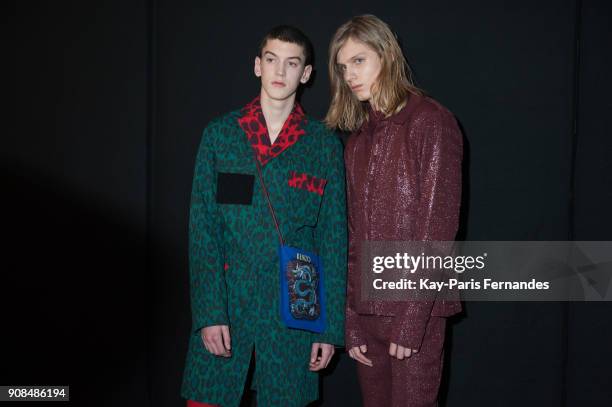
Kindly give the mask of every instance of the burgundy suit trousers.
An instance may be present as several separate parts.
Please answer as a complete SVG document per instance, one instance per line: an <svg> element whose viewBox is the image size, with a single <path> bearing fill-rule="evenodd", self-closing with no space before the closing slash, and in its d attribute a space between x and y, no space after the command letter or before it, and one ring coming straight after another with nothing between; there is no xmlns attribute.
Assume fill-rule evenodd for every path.
<svg viewBox="0 0 612 407"><path fill-rule="evenodd" d="M389 346L394 317L390 316L359 315L359 324L367 342L367 352L365 356L373 361L373 367L369 367L358 362L358 375L360 383L364 407L415 407L436 406L443 364L443 349L446 323L446 319L441 317L431 317L426 327L425 335L419 352L406 359L399 360L389 355Z"/></svg>

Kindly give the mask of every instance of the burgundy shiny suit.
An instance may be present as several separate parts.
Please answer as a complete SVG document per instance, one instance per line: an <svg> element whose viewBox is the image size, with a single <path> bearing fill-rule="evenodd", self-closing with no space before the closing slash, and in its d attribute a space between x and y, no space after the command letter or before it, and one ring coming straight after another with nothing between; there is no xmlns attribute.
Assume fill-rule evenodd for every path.
<svg viewBox="0 0 612 407"><path fill-rule="evenodd" d="M368 350L365 356L373 360L374 367L369 367L358 363L358 372L365 406L428 406L436 404L442 368L445 318L459 312L462 307L458 299L439 299L415 302L366 301L360 298L360 285L359 268L360 246L363 241L454 241L458 226L461 185L462 136L452 113L431 98L411 95L402 111L386 118L370 109L369 118L348 140L345 152L349 225L348 293L346 315L346 348L367 344ZM398 360L387 355L390 341L420 351L407 359Z"/></svg>

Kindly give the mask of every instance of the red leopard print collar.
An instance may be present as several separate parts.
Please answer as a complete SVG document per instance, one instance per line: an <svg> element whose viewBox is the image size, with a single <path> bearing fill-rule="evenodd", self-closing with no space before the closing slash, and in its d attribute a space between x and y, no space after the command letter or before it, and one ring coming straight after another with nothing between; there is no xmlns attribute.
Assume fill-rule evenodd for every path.
<svg viewBox="0 0 612 407"><path fill-rule="evenodd" d="M255 152L258 159L262 166L272 159L278 156L285 150L297 142L306 132L301 128L302 121L305 125L307 119L300 105L296 102L294 107L284 124L274 143L271 145L265 120L260 103L260 97L258 96L241 110L241 116L238 120L239 124L246 134L249 141Z"/></svg>

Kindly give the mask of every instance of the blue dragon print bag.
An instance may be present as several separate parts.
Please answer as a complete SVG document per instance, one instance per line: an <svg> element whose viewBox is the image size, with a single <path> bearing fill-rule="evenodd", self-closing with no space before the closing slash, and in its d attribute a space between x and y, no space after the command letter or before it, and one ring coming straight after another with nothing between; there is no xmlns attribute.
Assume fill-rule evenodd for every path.
<svg viewBox="0 0 612 407"><path fill-rule="evenodd" d="M316 254L281 244L279 248L280 268L281 316L285 325L291 328L303 329L318 333L324 332L325 328L324 290L323 271L320 259Z"/></svg>
<svg viewBox="0 0 612 407"><path fill-rule="evenodd" d="M259 180L270 210L279 238L280 280L280 312L283 323L290 328L306 330L318 333L323 333L326 327L324 291L323 268L319 256L314 253L285 245L269 195L261 174L261 170L256 157L255 158Z"/></svg>

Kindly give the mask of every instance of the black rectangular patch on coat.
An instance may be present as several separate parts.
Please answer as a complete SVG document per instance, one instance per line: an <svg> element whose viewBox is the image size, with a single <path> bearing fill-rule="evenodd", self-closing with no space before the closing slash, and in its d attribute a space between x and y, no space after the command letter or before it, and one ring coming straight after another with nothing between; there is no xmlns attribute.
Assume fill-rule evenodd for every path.
<svg viewBox="0 0 612 407"><path fill-rule="evenodd" d="M234 204L251 205L252 203L253 191L255 176L250 174L228 173L219 172L217 175L217 189L216 202L222 204Z"/></svg>

